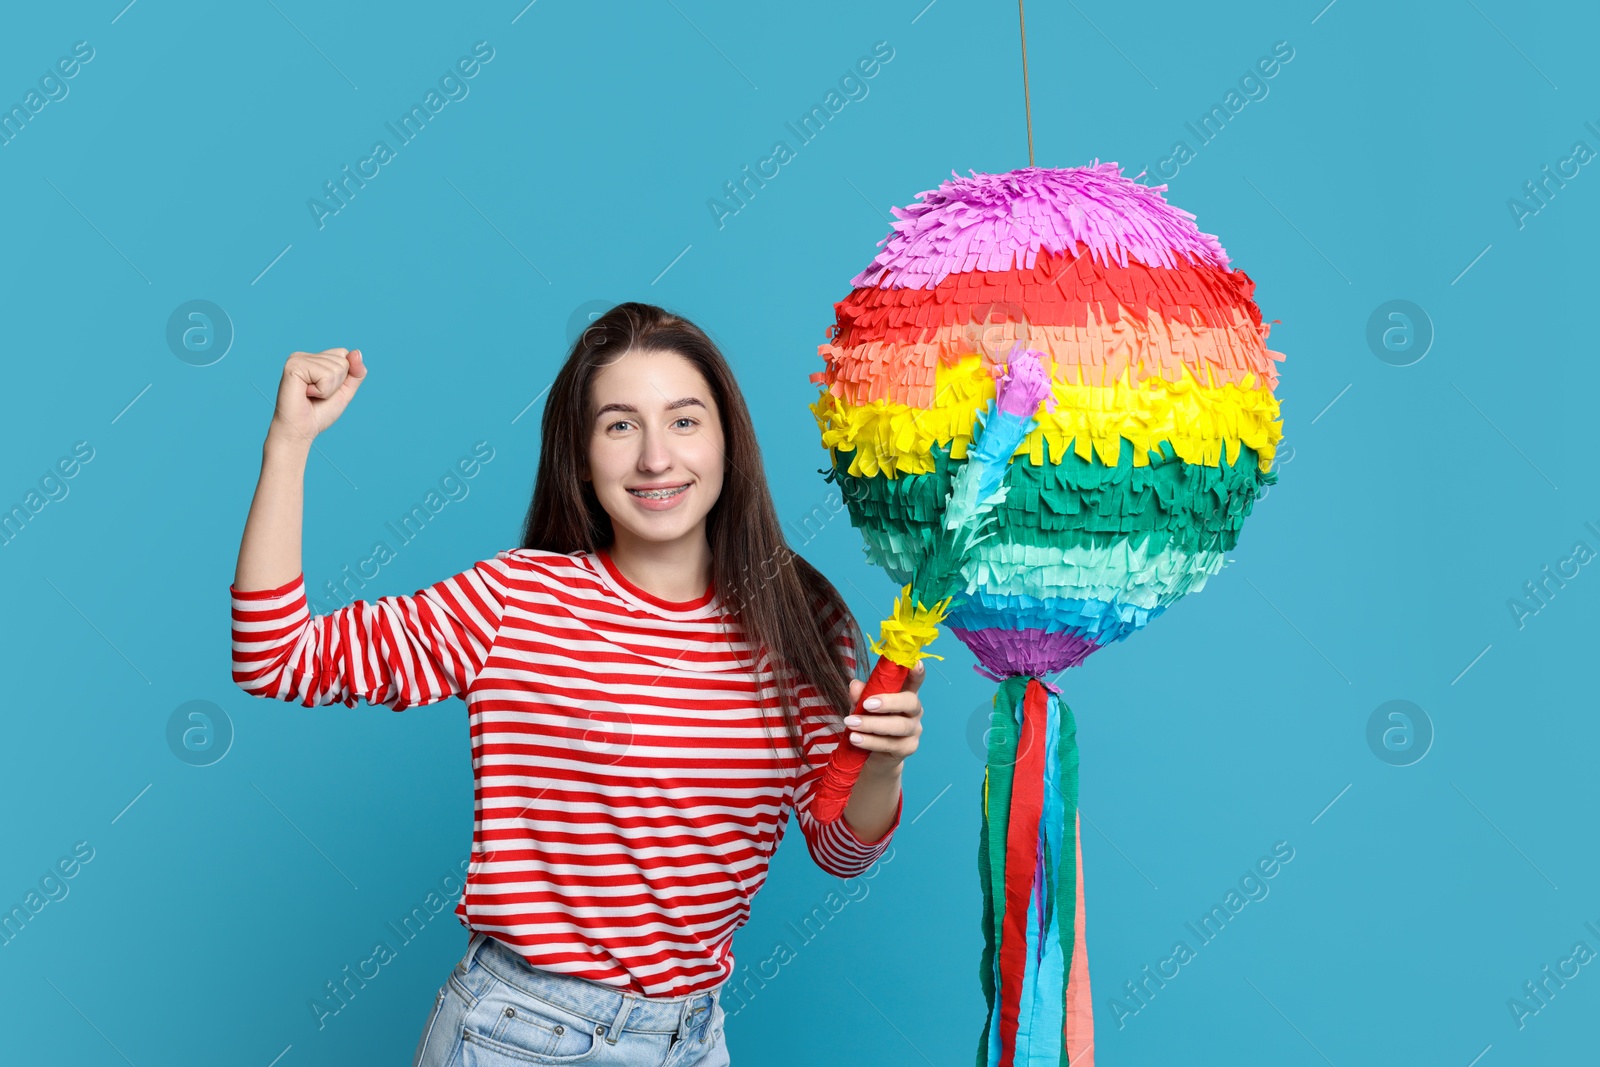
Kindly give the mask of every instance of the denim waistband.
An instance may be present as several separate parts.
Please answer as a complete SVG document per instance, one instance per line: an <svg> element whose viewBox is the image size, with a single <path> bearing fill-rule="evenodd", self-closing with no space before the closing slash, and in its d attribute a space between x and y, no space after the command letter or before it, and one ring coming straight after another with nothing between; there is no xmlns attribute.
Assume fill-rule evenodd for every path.
<svg viewBox="0 0 1600 1067"><path fill-rule="evenodd" d="M533 967L513 948L482 931L473 931L460 969L467 972L476 954L477 961L500 981L530 997L548 1002L607 1027L608 1038L613 1041L623 1030L688 1035L710 1018L722 988L674 997L652 997L616 989L582 978Z"/></svg>

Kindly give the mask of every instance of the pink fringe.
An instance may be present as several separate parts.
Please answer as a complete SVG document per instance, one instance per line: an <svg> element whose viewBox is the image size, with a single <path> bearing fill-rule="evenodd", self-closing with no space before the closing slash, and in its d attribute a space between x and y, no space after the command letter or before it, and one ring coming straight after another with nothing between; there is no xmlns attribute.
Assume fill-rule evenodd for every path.
<svg viewBox="0 0 1600 1067"><path fill-rule="evenodd" d="M1149 266L1176 268L1178 256L1225 269L1229 259L1215 236L1198 231L1192 214L1168 204L1160 194L1168 186L1146 186L1122 175L1115 161L1082 167L1060 168L1029 167L998 174L969 172L969 179L954 175L935 189L918 194L919 202L905 208L891 207L898 220L869 267L852 279L852 287L933 288L949 274L1033 267L1039 247L1077 255L1083 245L1098 262L1126 267L1130 257Z"/></svg>

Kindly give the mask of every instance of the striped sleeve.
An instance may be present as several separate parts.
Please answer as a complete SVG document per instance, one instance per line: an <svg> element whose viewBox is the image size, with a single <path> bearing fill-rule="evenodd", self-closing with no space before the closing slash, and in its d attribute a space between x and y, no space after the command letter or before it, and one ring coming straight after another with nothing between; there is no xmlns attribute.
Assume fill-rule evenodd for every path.
<svg viewBox="0 0 1600 1067"><path fill-rule="evenodd" d="M840 878L852 878L864 872L886 852L902 817L903 791L897 801L893 821L882 837L873 842L865 842L850 828L843 816L831 823L822 823L813 816L810 809L816 786L824 774L829 758L838 743L848 743L846 731L831 727L840 720L813 689L806 687L802 699L802 739L811 767L802 767L802 776L795 793L796 816L812 857L820 868ZM855 676L857 657L845 617L839 616L830 627L846 673Z"/></svg>
<svg viewBox="0 0 1600 1067"><path fill-rule="evenodd" d="M251 695L300 703L307 707L338 702L353 707L357 698L398 711L465 694L486 660L500 624L509 572L508 551L410 596L385 596L371 602L361 600L327 614L311 615L302 574L274 589L242 590L230 585L232 608L232 673L235 683Z"/></svg>

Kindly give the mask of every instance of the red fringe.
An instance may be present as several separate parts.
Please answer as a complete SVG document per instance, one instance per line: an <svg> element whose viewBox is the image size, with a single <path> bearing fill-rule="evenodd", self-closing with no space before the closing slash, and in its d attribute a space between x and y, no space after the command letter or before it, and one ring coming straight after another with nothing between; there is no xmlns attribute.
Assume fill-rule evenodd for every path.
<svg viewBox="0 0 1600 1067"><path fill-rule="evenodd" d="M1117 322L1123 308L1142 325L1146 320L1146 309L1155 310L1164 320L1213 328L1234 328L1241 312L1256 327L1263 321L1253 298L1255 283L1242 271L1186 263L1175 269L1153 268L1131 260L1128 267L1101 266L1088 256L1069 257L1040 250L1033 268L953 274L932 289L857 289L835 305L834 344L847 348L880 340L898 344L927 342L937 327L968 324L977 309L980 322L1008 321L1026 316L1032 324L1087 326L1090 305L1100 308L1100 321Z"/></svg>
<svg viewBox="0 0 1600 1067"><path fill-rule="evenodd" d="M1037 866L1037 847L1043 801L1047 704L1048 693L1038 679L1030 679L1025 690L1021 730L1017 748L1018 760L1014 766L1010 810L1008 814L1005 876L1005 914L1000 951L1001 1024L1001 1054L999 1067L1014 1067L1020 1000L1025 974L1028 946L1028 912Z"/></svg>

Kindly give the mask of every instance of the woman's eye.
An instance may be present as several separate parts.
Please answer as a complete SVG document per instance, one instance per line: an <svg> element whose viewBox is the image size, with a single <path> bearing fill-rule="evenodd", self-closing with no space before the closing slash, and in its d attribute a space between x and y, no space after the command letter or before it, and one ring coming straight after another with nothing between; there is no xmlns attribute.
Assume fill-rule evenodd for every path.
<svg viewBox="0 0 1600 1067"><path fill-rule="evenodd" d="M685 416L673 421L673 426L680 426L686 424L690 429L699 425L698 421L692 417ZM631 420L618 420L607 425L605 429L607 433L617 430L618 427L627 427L631 425Z"/></svg>

